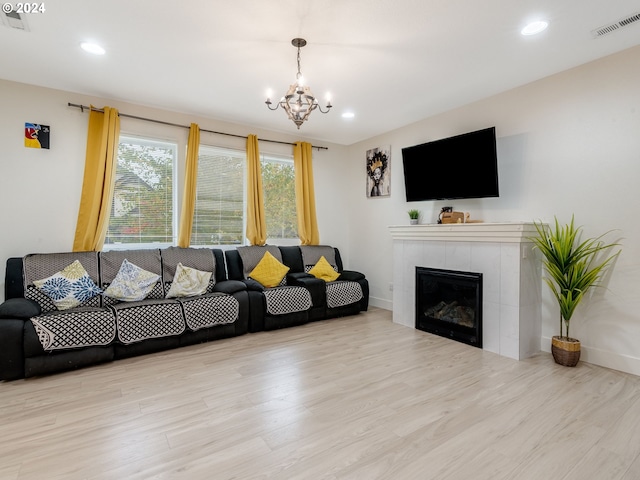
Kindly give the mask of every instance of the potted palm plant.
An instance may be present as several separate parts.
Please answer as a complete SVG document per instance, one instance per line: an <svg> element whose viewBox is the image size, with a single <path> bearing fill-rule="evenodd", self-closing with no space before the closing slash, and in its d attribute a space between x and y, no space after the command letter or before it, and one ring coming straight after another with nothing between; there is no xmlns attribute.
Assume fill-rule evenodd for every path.
<svg viewBox="0 0 640 480"><path fill-rule="evenodd" d="M419 210L415 209L408 210L408 214L410 219L410 225L414 225L418 223L419 216L420 214Z"/></svg>
<svg viewBox="0 0 640 480"><path fill-rule="evenodd" d="M560 312L560 335L552 337L552 353L556 363L568 366L576 366L580 357L580 342L569 335L570 321L577 307L591 287L598 285L603 273L621 251L605 256L618 243L605 243L602 239L608 232L595 238L581 239L582 227L575 227L573 215L571 222L562 226L555 217L555 227L549 227L541 223L534 222L538 236L530 239L543 256L542 262L546 273L545 280L559 304Z"/></svg>

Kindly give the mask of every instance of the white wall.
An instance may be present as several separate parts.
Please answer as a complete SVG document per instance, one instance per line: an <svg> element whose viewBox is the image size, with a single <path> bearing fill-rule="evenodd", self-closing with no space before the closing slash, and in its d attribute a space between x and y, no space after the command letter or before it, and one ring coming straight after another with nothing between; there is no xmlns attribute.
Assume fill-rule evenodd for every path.
<svg viewBox="0 0 640 480"><path fill-rule="evenodd" d="M101 107L106 105L118 108L120 112L188 126L192 122L196 122L204 129L240 135L256 134L260 138L290 142L303 140L319 146L327 146L328 150L313 150L317 211L321 242L337 246L348 264L347 237L347 216L335 214L345 210L340 194L346 190L347 182L339 173L345 155L346 147L218 121L144 107L106 99L93 98L71 93L0 80L0 301L4 300L6 258L30 253L71 251L74 236L83 177L88 115L75 108L67 106L68 102ZM120 132L177 141L179 145L179 185L182 186L188 129L130 119L122 117ZM51 149L43 150L24 147L24 122L33 122L51 126ZM201 132L201 143L245 149L244 139ZM260 142L261 153L292 154L292 146L265 142Z"/></svg>
<svg viewBox="0 0 640 480"><path fill-rule="evenodd" d="M352 268L366 272L371 284L371 304L391 308L392 241L387 226L408 223L407 209L414 208L422 210L422 223L435 223L441 206L452 204L456 210L471 212L471 218L494 222L542 220L549 223L556 214L561 221L569 221L573 212L586 235L595 236L611 229L617 229L611 240L620 239L623 251L608 278L608 289L600 289L579 307L572 321L571 335L582 340L584 360L640 375L640 223L636 217L640 199L640 46L629 50L425 120L351 146L349 150L349 175L354 186L350 192L349 247ZM401 151L403 147L495 125L497 131L501 194L499 198L470 200L407 203L405 199ZM364 191L366 149L388 144L392 147L392 185L390 198L366 199ZM542 349L549 351L550 336L558 334L558 312L544 285Z"/></svg>
<svg viewBox="0 0 640 480"><path fill-rule="evenodd" d="M473 218L488 221L551 221L556 214L564 222L574 213L590 237L615 228L624 250L608 279L607 291L602 289L579 308L572 323L572 335L582 340L584 360L640 375L640 255L640 224L635 217L640 198L640 63L640 46L629 50L467 106L425 120L348 147L326 144L330 150L313 153L321 242L339 246L347 267L366 273L371 285L371 304L391 309L392 242L387 226L408 222L407 209L420 208L423 222L434 223L441 206L452 203L456 209L470 212ZM123 112L188 125L191 121L199 123L202 128L287 141L306 139L186 115L0 80L0 300L4 292L4 270L6 258L33 252L69 251L72 245L83 172L87 114L67 106L67 102L115 106ZM401 153L402 147L494 125L497 127L501 198L465 201L405 203ZM382 145L392 145L391 197L366 199L365 151ZM52 138L50 151L24 148L23 131L25 121L52 125ZM123 133L162 134L185 145L187 131L170 127L160 129L144 122L122 119ZM543 300L543 349L549 350L549 338L557 332L557 309L547 294ZM243 141L203 133L202 142L243 148ZM261 142L261 151L279 153L281 147Z"/></svg>

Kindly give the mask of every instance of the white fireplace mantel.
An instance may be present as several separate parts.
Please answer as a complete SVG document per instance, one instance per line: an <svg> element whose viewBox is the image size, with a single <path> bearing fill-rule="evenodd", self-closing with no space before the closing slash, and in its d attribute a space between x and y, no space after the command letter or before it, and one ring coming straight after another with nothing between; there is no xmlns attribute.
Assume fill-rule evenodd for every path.
<svg viewBox="0 0 640 480"><path fill-rule="evenodd" d="M527 242L529 237L536 235L535 225L531 223L514 222L512 223L471 223L449 224L433 224L390 226L389 229L394 240L431 240L479 242L518 243Z"/></svg>
<svg viewBox="0 0 640 480"><path fill-rule="evenodd" d="M541 264L529 238L536 235L535 225L530 222L511 222L507 223L434 224L389 226L393 241L393 322L415 328L415 267L423 267L483 273L483 349L511 358L520 359L528 357L539 351L541 332Z"/></svg>

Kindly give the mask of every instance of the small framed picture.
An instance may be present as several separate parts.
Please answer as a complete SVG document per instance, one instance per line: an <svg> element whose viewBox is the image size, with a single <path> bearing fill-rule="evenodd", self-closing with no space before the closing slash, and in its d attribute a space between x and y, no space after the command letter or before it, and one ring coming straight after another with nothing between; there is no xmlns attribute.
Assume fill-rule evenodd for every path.
<svg viewBox="0 0 640 480"><path fill-rule="evenodd" d="M25 130L24 147L31 148L50 149L50 126L34 123L25 123Z"/></svg>
<svg viewBox="0 0 640 480"><path fill-rule="evenodd" d="M366 193L367 197L381 197L390 196L391 173L390 170L390 146L384 146L382 147L374 148L366 151L366 168L367 172L366 183Z"/></svg>

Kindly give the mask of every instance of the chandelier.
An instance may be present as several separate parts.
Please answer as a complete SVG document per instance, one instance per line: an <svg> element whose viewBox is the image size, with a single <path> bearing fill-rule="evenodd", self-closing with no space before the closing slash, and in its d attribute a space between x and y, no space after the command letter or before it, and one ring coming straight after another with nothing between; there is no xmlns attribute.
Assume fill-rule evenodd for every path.
<svg viewBox="0 0 640 480"><path fill-rule="evenodd" d="M269 97L265 102L270 110L277 110L279 106L284 109L290 119L296 124L298 129L309 117L312 111L317 109L322 113L328 113L332 107L330 101L327 101L326 110L323 110L307 85L304 85L304 80L300 70L300 49L307 44L306 40L301 38L294 38L291 42L293 46L297 48L297 67L296 82L290 86L286 93L274 108Z"/></svg>

